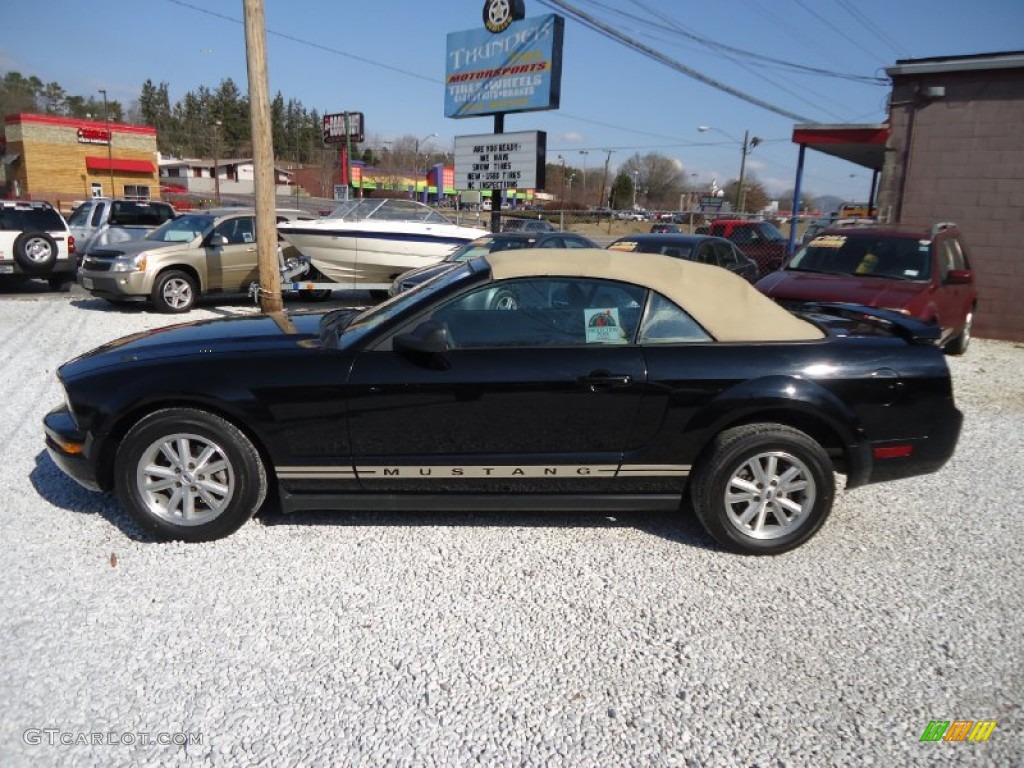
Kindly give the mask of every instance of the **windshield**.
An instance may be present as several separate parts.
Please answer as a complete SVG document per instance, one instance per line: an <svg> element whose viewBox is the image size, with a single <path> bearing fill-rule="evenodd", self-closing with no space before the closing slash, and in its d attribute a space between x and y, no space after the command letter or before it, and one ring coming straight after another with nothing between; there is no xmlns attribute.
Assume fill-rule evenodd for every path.
<svg viewBox="0 0 1024 768"><path fill-rule="evenodd" d="M884 236L834 234L817 236L798 252L785 268L789 270L910 280L925 280L930 278L930 241Z"/></svg>
<svg viewBox="0 0 1024 768"><path fill-rule="evenodd" d="M212 216L204 214L187 214L168 221L146 236L145 240L169 243L174 242L189 242L198 237L203 236L211 230L216 219Z"/></svg>
<svg viewBox="0 0 1024 768"><path fill-rule="evenodd" d="M758 229L764 238L770 240L786 240L786 238L779 229L769 222L759 222Z"/></svg>
<svg viewBox="0 0 1024 768"><path fill-rule="evenodd" d="M339 346L348 347L359 342L377 329L413 306L431 301L433 295L446 291L451 285L465 280L477 273L471 267L466 266L452 269L434 278L419 284L361 313L348 325L340 330L342 337L339 342Z"/></svg>
<svg viewBox="0 0 1024 768"><path fill-rule="evenodd" d="M452 224L449 220L428 206L413 200L387 199L371 199L367 198L349 201L338 206L327 218L337 220L356 221L369 219L391 221L411 221L438 224Z"/></svg>
<svg viewBox="0 0 1024 768"><path fill-rule="evenodd" d="M527 248L534 246L537 240L531 238L505 238L498 236L485 236L472 241L455 249L444 260L448 262L460 262L491 253L500 251Z"/></svg>

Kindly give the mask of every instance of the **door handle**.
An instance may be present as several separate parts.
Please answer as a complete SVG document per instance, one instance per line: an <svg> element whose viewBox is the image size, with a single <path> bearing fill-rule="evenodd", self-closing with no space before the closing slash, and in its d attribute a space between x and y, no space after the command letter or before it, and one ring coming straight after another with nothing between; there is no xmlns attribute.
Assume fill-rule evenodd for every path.
<svg viewBox="0 0 1024 768"><path fill-rule="evenodd" d="M610 388L623 386L627 386L632 383L633 377L628 374L615 374L605 371L595 371L590 374L579 378L578 382L593 391Z"/></svg>

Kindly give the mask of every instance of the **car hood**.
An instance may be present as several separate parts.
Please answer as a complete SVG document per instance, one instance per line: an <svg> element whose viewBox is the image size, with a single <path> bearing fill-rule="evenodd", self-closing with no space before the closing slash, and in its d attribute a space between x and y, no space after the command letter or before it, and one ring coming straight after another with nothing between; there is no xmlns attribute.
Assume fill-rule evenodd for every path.
<svg viewBox="0 0 1024 768"><path fill-rule="evenodd" d="M792 270L783 270L771 273L760 280L755 286L762 292L775 299L803 301L848 302L874 307L902 309L927 287L927 283L872 277L864 277L803 272Z"/></svg>
<svg viewBox="0 0 1024 768"><path fill-rule="evenodd" d="M129 373L128 364L201 357L213 359L216 354L243 352L248 355L279 348L299 346L319 348L323 346L320 334L320 322L325 313L315 313L288 315L284 313L237 318L206 320L146 331L121 338L96 348L64 364L59 370L60 379L68 381L111 366L122 366Z"/></svg>
<svg viewBox="0 0 1024 768"><path fill-rule="evenodd" d="M119 255L133 256L143 252L155 253L161 251L171 251L192 250L198 246L198 240L166 243L143 238L101 246L93 248L90 252L94 254L110 256Z"/></svg>

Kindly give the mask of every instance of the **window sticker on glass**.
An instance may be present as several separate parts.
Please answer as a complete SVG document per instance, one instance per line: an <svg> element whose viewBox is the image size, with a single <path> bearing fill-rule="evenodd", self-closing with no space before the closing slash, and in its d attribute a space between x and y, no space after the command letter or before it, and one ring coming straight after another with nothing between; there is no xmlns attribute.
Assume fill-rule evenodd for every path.
<svg viewBox="0 0 1024 768"><path fill-rule="evenodd" d="M611 308L589 308L584 310L584 316L586 328L586 343L625 343L626 337L620 323L618 307Z"/></svg>
<svg viewBox="0 0 1024 768"><path fill-rule="evenodd" d="M846 243L847 237L842 235L829 235L816 237L809 243L809 247L836 248L840 248Z"/></svg>
<svg viewBox="0 0 1024 768"><path fill-rule="evenodd" d="M635 251L637 248L637 241L623 241L610 244L607 250L626 251Z"/></svg>

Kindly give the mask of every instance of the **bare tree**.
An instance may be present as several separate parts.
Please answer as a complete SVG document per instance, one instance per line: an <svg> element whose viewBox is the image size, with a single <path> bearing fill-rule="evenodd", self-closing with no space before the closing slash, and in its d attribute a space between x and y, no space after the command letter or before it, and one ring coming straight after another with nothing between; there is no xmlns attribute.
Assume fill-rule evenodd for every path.
<svg viewBox="0 0 1024 768"><path fill-rule="evenodd" d="M636 153L619 167L619 174L636 180L638 204L641 198L649 208L675 209L678 205L681 195L686 189L686 176L681 162L674 158L653 152L642 155Z"/></svg>

